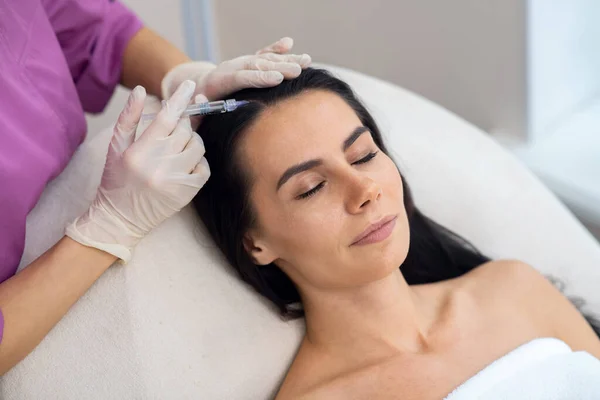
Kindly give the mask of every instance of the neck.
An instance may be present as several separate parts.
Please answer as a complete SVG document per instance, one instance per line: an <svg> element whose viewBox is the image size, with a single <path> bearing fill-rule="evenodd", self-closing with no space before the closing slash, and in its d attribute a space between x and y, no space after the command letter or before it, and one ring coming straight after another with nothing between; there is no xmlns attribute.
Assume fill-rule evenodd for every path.
<svg viewBox="0 0 600 400"><path fill-rule="evenodd" d="M303 297L307 329L306 340L313 345L333 351L337 350L350 357L352 353L360 355L390 354L390 350L397 352L417 352L426 346L427 319L424 312L418 306L421 302L413 289L409 287L398 268L394 273L381 280L360 287L338 291L304 290Z"/></svg>

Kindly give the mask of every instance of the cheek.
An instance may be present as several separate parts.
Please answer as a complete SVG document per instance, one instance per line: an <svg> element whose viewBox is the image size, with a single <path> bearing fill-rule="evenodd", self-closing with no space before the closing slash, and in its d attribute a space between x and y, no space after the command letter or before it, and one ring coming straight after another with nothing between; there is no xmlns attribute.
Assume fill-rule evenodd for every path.
<svg viewBox="0 0 600 400"><path fill-rule="evenodd" d="M341 235L343 216L339 211L340 207L324 207L318 202L314 202L314 206L300 207L299 211L266 211L265 217L266 237L272 249L276 252L278 259L277 263L297 284L308 283L317 287L326 287L334 285L339 281L340 273L345 271L338 269L348 263L345 257Z"/></svg>
<svg viewBox="0 0 600 400"><path fill-rule="evenodd" d="M320 199L311 199L300 207L294 203L288 207L273 203L264 197L261 206L255 208L257 212L257 221L265 235L266 239L281 258L287 261L296 261L308 258L321 258L325 255L330 254L339 246L339 233L342 228L343 214L343 208L337 207L332 204L325 204L321 201L310 201Z"/></svg>
<svg viewBox="0 0 600 400"><path fill-rule="evenodd" d="M400 201L403 206L403 186L400 174L395 164L389 157L385 156L382 161L382 167L378 171L377 180L389 197L394 201Z"/></svg>
<svg viewBox="0 0 600 400"><path fill-rule="evenodd" d="M313 256L322 258L333 252L339 245L340 232L344 218L343 208L330 204L315 201L310 204L283 212L279 219L280 225L273 237L281 244L283 252L296 257L309 258Z"/></svg>
<svg viewBox="0 0 600 400"><path fill-rule="evenodd" d="M377 178L379 183L382 187L384 194L385 201L383 207L398 214L395 231L395 238L392 245L386 251L381 253L381 264L396 268L403 263L407 255L410 241L410 229L407 215L404 203L404 189L400 173L396 165L390 158L386 156L382 163L379 176Z"/></svg>

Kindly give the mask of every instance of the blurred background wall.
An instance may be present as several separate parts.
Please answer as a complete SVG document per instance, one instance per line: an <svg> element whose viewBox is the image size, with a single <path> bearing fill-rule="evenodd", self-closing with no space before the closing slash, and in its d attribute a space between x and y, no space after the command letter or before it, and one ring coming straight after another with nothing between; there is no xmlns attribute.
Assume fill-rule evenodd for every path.
<svg viewBox="0 0 600 400"><path fill-rule="evenodd" d="M436 0L326 0L283 1L257 0L250 2L235 0L208 1L204 0L121 0L138 13L147 25L183 49L199 58L211 57L218 61L253 52L283 36L292 36L295 40L295 51L310 53L315 61L348 67L398 84L437 102L487 131L501 130L508 135L515 135L525 130L525 46L522 40L525 27L524 2L517 0L483 2L476 0L455 0L451 2ZM90 128L104 127L110 118L90 118ZM215 47L209 52L201 48L207 35ZM113 103L122 103L124 96L121 92ZM213 23L207 30L205 25L208 18ZM115 109L111 108L107 115L114 115Z"/></svg>
<svg viewBox="0 0 600 400"><path fill-rule="evenodd" d="M422 95L442 105L488 131L501 127L508 133L524 131L525 118L525 45L522 39L525 27L525 2L518 0L486 1L472 0L441 1L437 0L326 0L282 1L256 0L249 2L222 0L214 2L218 42L222 58L226 59L246 52L285 34L295 38L299 51L310 53L316 61L340 65L390 81Z"/></svg>

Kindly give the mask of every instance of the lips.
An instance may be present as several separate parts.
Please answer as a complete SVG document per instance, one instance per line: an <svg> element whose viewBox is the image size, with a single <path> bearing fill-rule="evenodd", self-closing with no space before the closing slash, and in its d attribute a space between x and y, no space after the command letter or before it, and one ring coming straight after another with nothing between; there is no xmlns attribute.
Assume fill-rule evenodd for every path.
<svg viewBox="0 0 600 400"><path fill-rule="evenodd" d="M385 217L374 223L370 225L360 234L353 240L351 245L366 244L380 241L385 239L390 234L396 219L397 215L391 215L386 217Z"/></svg>

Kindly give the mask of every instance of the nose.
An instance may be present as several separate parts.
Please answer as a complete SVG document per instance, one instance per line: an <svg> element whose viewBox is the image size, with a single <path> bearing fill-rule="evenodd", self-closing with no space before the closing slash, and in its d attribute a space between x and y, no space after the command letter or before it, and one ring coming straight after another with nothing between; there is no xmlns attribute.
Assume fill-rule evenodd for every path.
<svg viewBox="0 0 600 400"><path fill-rule="evenodd" d="M351 183L352 187L351 193L348 195L347 206L348 213L355 214L365 211L369 205L372 205L380 199L383 193L381 186L373 180L367 177L358 177Z"/></svg>

